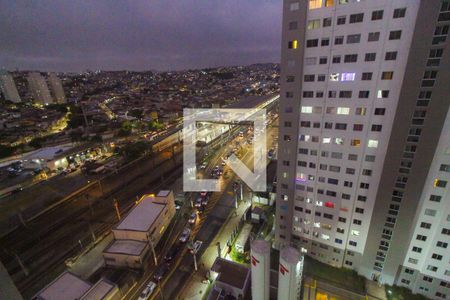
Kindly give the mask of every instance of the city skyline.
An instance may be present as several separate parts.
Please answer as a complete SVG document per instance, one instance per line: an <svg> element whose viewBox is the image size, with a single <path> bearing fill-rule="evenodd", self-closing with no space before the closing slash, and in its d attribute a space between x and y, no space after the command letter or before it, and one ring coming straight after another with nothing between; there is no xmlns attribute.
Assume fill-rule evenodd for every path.
<svg viewBox="0 0 450 300"><path fill-rule="evenodd" d="M279 43L281 15L281 0L208 2L200 6L193 0L188 1L160 1L151 3L142 1L111 3L100 1L94 3L43 1L37 3L0 1L0 42L3 46L0 52L0 68L26 70L54 71L59 72L77 72L87 70L150 70L167 71L271 62L278 62L280 50Z"/></svg>

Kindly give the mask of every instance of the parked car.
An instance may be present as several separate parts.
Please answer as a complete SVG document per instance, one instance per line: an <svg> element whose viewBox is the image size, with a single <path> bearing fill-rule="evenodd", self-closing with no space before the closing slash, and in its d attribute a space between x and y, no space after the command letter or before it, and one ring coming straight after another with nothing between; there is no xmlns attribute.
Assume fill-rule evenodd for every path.
<svg viewBox="0 0 450 300"><path fill-rule="evenodd" d="M160 281L164 276L167 273L168 269L169 269L167 264L161 264L157 269L155 272L154 277L154 278L156 281Z"/></svg>
<svg viewBox="0 0 450 300"><path fill-rule="evenodd" d="M201 206L198 208L197 209L198 214L202 214L204 212L205 208L204 206Z"/></svg>
<svg viewBox="0 0 450 300"><path fill-rule="evenodd" d="M197 219L197 213L193 212L190 216L188 220L189 223L191 224L195 224L195 223Z"/></svg>
<svg viewBox="0 0 450 300"><path fill-rule="evenodd" d="M165 258L164 256L165 261L169 262L174 259L181 249L181 246L177 244L174 244L169 250L165 256Z"/></svg>
<svg viewBox="0 0 450 300"><path fill-rule="evenodd" d="M195 203L195 207L198 208L202 206L202 198L197 198L196 202Z"/></svg>
<svg viewBox="0 0 450 300"><path fill-rule="evenodd" d="M197 253L201 247L203 242L199 240L197 240L192 246L192 248L190 250L191 253Z"/></svg>
<svg viewBox="0 0 450 300"><path fill-rule="evenodd" d="M155 282L151 281L146 285L146 286L139 296L138 300L145 300L149 299L151 295L157 286Z"/></svg>
<svg viewBox="0 0 450 300"><path fill-rule="evenodd" d="M200 169L206 169L207 165L207 163L205 162L200 165Z"/></svg>
<svg viewBox="0 0 450 300"><path fill-rule="evenodd" d="M208 204L208 197L203 197L201 202L202 206L207 206Z"/></svg>
<svg viewBox="0 0 450 300"><path fill-rule="evenodd" d="M189 239L191 233L191 229L186 227L183 231L181 235L180 236L179 241L183 243L186 243Z"/></svg>

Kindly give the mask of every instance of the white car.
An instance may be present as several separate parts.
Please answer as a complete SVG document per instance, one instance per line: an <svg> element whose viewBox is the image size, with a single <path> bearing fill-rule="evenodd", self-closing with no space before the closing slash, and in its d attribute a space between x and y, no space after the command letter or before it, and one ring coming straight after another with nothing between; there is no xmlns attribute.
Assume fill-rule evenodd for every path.
<svg viewBox="0 0 450 300"><path fill-rule="evenodd" d="M139 300L145 300L149 299L149 298L157 286L155 282L151 281L150 281L141 293L138 299Z"/></svg>
<svg viewBox="0 0 450 300"><path fill-rule="evenodd" d="M197 213L193 212L190 216L188 220L189 223L191 224L195 224L195 223L197 219Z"/></svg>
<svg viewBox="0 0 450 300"><path fill-rule="evenodd" d="M203 242L199 240L197 240L192 246L191 250L190 248L191 253L197 253L201 247Z"/></svg>
<svg viewBox="0 0 450 300"><path fill-rule="evenodd" d="M191 233L191 229L186 227L183 231L181 235L180 236L179 241L183 243L186 243L189 239Z"/></svg>

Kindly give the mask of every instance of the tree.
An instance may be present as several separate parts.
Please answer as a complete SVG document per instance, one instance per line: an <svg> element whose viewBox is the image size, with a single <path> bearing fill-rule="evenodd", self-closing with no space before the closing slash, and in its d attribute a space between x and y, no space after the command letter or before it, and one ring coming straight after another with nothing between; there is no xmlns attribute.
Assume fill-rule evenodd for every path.
<svg viewBox="0 0 450 300"><path fill-rule="evenodd" d="M137 142L128 144L124 146L121 150L122 154L124 155L127 160L132 160L137 158L143 155L145 151L149 149L149 145L145 142L143 141L139 141Z"/></svg>
<svg viewBox="0 0 450 300"><path fill-rule="evenodd" d="M148 129L151 131L157 131L163 128L163 124L162 124L157 121L153 120L148 123Z"/></svg>
<svg viewBox="0 0 450 300"><path fill-rule="evenodd" d="M42 143L47 139L41 137L37 137L35 138L29 142L29 146L34 148L37 149L42 147Z"/></svg>
<svg viewBox="0 0 450 300"><path fill-rule="evenodd" d="M1 145L0 143L0 158L3 158L11 156L14 152L15 151L15 147L8 146L6 145Z"/></svg>
<svg viewBox="0 0 450 300"><path fill-rule="evenodd" d="M127 121L122 122L121 127L118 134L120 135L118 136L127 136L131 134L132 129L132 125L130 121L126 120Z"/></svg>
<svg viewBox="0 0 450 300"><path fill-rule="evenodd" d="M143 110L141 109L132 109L129 114L134 117L138 119L141 119L143 116Z"/></svg>

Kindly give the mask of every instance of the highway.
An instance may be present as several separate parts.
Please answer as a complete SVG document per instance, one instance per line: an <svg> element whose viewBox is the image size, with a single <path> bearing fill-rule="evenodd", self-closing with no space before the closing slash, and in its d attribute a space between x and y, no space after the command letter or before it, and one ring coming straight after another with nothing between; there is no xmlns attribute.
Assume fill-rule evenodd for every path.
<svg viewBox="0 0 450 300"><path fill-rule="evenodd" d="M22 226L0 239L0 258L25 298L29 298L65 269L65 262L68 258L76 256L97 238L108 232L117 221L113 201L117 200L122 214L126 213L134 204L136 197L146 193L156 192L160 189L170 187L173 182L182 175L182 160L181 147L177 146L169 151L161 152L152 159L144 158L129 168L112 175L110 183L99 186L95 185L80 197L69 198L57 206ZM194 235L205 241L204 247L207 247L208 240L211 240L234 206L234 201L230 194L229 186L225 193L213 193L205 212L194 229ZM163 293L167 286L183 284L183 274L190 274L192 269L192 256L182 254L174 267L180 265L180 270L186 269L186 273L177 271L173 276L167 276L162 283ZM179 212L179 218L173 227L172 233L163 244L157 246L160 258L175 239L184 226L186 214ZM152 268L148 269L130 292L139 293L141 287L151 276ZM219 159L226 151L222 147L222 152L218 151L214 157L210 158L206 174L214 165L220 165ZM222 179L226 186L235 179L230 173L228 179ZM252 159L251 155L247 155L243 161Z"/></svg>
<svg viewBox="0 0 450 300"><path fill-rule="evenodd" d="M204 212L200 217L196 224L191 237L192 241L199 240L203 241L202 247L197 255L197 261L200 261L200 257L209 246L211 242L229 216L235 209L235 198L232 184L237 179L234 173L225 166L224 175L220 179L224 188L224 192L218 192L212 193L210 200ZM161 289L164 299L175 299L187 281L193 273L194 269L194 263L192 254L185 248L181 254L177 257L176 261L171 264L169 274L165 276L160 283L158 291L153 294L151 299L159 299ZM127 293L122 299L137 299L140 293L148 282L153 279L152 277L154 272L148 270L139 280ZM220 165L223 156L235 147L235 140L243 140L239 138L235 139L228 143L214 154L203 174L209 174L213 166ZM245 144L243 153L241 160L250 168L252 168L253 160L253 154L251 150L251 145ZM273 139L278 133L277 127L269 127L267 131L267 137L268 145L272 145ZM195 193L191 193L191 198ZM172 240L177 240L175 236ZM165 250L169 250L170 245ZM154 265L152 269L154 271Z"/></svg>

